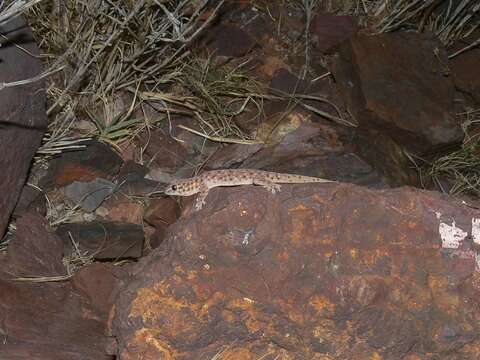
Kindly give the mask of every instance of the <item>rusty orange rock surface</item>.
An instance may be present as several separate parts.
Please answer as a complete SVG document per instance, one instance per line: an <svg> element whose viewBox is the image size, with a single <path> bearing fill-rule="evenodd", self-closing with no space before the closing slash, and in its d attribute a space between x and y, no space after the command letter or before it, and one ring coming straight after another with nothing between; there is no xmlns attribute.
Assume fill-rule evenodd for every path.
<svg viewBox="0 0 480 360"><path fill-rule="evenodd" d="M405 188L376 191L345 184L310 184L306 185L283 185L281 193L273 195L258 187L217 188L210 191L205 208L198 212L186 211L179 221L170 227L165 241L136 267L132 281L122 290L111 313L110 331L118 340L120 359L243 359L476 359L480 350L480 310L478 303L480 288L477 247L480 240L476 223L480 217L480 211L435 193Z"/></svg>

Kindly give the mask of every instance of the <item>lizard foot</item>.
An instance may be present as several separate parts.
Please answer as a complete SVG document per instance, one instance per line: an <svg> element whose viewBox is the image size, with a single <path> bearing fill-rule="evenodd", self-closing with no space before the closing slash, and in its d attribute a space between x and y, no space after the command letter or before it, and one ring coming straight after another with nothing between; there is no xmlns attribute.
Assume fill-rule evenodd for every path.
<svg viewBox="0 0 480 360"><path fill-rule="evenodd" d="M279 184L273 183L266 183L262 185L265 189L273 194L280 191L281 190L281 186Z"/></svg>
<svg viewBox="0 0 480 360"><path fill-rule="evenodd" d="M208 188L203 188L205 189L201 189L195 201L195 210L197 211L203 208L203 207L206 203L205 200L208 194Z"/></svg>
<svg viewBox="0 0 480 360"><path fill-rule="evenodd" d="M195 203L194 207L196 211L198 211L202 209L205 204L205 199L197 199L195 202Z"/></svg>

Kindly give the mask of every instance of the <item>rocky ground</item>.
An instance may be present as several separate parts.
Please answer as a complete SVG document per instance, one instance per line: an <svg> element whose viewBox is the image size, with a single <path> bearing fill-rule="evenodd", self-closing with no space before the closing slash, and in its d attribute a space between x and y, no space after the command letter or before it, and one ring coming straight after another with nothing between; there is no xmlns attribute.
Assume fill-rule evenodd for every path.
<svg viewBox="0 0 480 360"><path fill-rule="evenodd" d="M141 14L167 9L162 2L143 1L122 7L123 27L92 42L92 61L80 61L80 47L55 58L63 72L18 86L2 87L4 120L0 121L1 178L0 187L0 297L0 359L478 359L480 351L480 224L478 138L480 88L478 30L463 34L460 28L436 31L429 18L441 19L446 2L436 1L418 11L418 31L412 31L392 9L389 17L377 14L387 9L364 0L362 11L345 2L287 1L281 2L245 1L213 2L203 9L194 29L205 24L201 35L164 51L156 47L154 60L148 52L116 62L110 53L101 64L101 51L127 43L127 35L143 39L166 35L135 33L125 24ZM274 195L257 186L212 189L202 211L192 211L193 198L166 197L161 192L169 181L210 170L248 168L329 178L337 183L285 185ZM8 39L0 47L2 84L34 77L53 62L46 54L56 50L46 35L40 7L1 26ZM156 65L170 53L183 61L158 75ZM50 16L70 29L76 25L61 6ZM195 5L183 13L194 18ZM117 78L130 70L133 78Z"/></svg>

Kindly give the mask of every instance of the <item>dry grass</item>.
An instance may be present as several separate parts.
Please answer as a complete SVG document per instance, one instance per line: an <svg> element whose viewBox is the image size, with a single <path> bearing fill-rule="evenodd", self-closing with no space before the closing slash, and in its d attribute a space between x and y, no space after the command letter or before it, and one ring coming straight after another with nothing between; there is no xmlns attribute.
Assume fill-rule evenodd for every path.
<svg viewBox="0 0 480 360"><path fill-rule="evenodd" d="M445 192L452 194L468 194L480 197L480 126L480 109L471 110L460 115L465 117L464 125L465 139L461 148L445 156L438 158L431 164L425 167L424 172L429 177ZM447 190L442 187L441 178L450 180L451 188Z"/></svg>
<svg viewBox="0 0 480 360"><path fill-rule="evenodd" d="M389 32L401 30L415 30L421 32L427 30L435 33L444 44L448 46L459 39L466 38L479 28L480 22L480 2L477 0L462 0L458 1L446 0L385 0L378 2L378 6L375 12L379 20L377 26L378 32Z"/></svg>
<svg viewBox="0 0 480 360"><path fill-rule="evenodd" d="M448 46L457 40L466 38L480 27L480 2L476 0L460 0L456 1L450 0L327 0L322 3L328 11L341 14L360 15L366 17L366 22L373 25L379 33L399 31L431 31L437 35L444 45ZM473 39L472 44L476 46L480 44L480 39ZM298 2L307 2L307 0L294 0Z"/></svg>
<svg viewBox="0 0 480 360"><path fill-rule="evenodd" d="M121 142L130 140L143 129L155 126L174 126L173 115L193 117L201 129L198 133L208 139L227 142L259 143L244 132L237 122L239 118L260 122L262 117L264 96L260 85L247 75L248 61L232 66L219 66L212 61L212 56L192 52L191 43L213 20L224 1L194 1L180 0L167 2L152 0L114 2L95 0L82 1L64 0L41 1L28 11L28 18L43 52L49 73L55 73L50 79L48 93L51 104L47 110L52 123L35 160L47 162L49 157L67 149L78 149L86 138L95 137L116 147ZM318 0L301 0L300 4L305 12L306 19L310 21ZM160 115L153 121L146 120L141 111L145 103L151 104ZM83 133L76 128L79 121L90 121L96 130ZM308 32L305 32L305 76L309 66L309 47Z"/></svg>
<svg viewBox="0 0 480 360"><path fill-rule="evenodd" d="M76 124L79 120L90 121L96 130L82 136L86 138L96 137L115 146L123 141L129 140L146 127L159 126L173 127L173 115L188 116L194 118L201 129L199 133L206 138L215 141L250 143L259 143L244 132L237 122L239 118L260 122L262 117L264 96L260 85L247 75L248 61L231 66L215 64L210 55L192 52L191 43L213 20L224 1L172 1L168 2L140 0L117 3L95 0L82 1L69 0L65 1L45 1L35 5L29 13L29 19L49 65L49 71L57 73L51 79L48 92L51 103L48 112L52 122L41 149L37 155L37 160L45 160L44 155L54 155L66 149L75 149L81 146ZM310 21L318 4L318 0L303 0L298 3L305 11L306 19ZM148 122L140 113L144 103L150 103L160 115L152 122ZM309 66L309 38L305 31L305 76ZM115 108L119 98L123 104Z"/></svg>
<svg viewBox="0 0 480 360"><path fill-rule="evenodd" d="M0 5L0 25L3 25L17 16L23 13L42 0L12 0L10 1L3 1Z"/></svg>
<svg viewBox="0 0 480 360"><path fill-rule="evenodd" d="M48 93L51 104L47 110L51 120L50 131L46 136L41 151L37 154L39 158L46 154L54 154L67 148L73 149L79 146L73 140L76 124L80 120L90 120L98 130L87 135L115 144L134 135L137 128L145 126L143 119L133 117L142 100L134 94L140 89L145 92L154 92L160 89L169 89L176 83L186 57L190 55L190 45L215 16L223 1L211 5L212 1L133 1L115 2L94 0L84 1L67 0L63 1L42 1L31 8L27 15L41 48L50 71L57 71L56 75L50 78ZM111 105L120 97L128 104L122 109L112 109ZM170 96L174 98L177 94L170 92Z"/></svg>

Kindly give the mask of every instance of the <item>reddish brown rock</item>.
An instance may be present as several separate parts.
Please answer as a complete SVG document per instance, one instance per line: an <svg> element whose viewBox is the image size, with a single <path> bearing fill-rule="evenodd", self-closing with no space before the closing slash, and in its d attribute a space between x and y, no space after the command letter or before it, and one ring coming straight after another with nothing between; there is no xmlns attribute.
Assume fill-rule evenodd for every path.
<svg viewBox="0 0 480 360"><path fill-rule="evenodd" d="M352 16L346 16L324 13L320 13L315 16L311 25L311 34L315 49L325 54L329 54L336 50L341 43L354 35L359 30L358 19Z"/></svg>
<svg viewBox="0 0 480 360"><path fill-rule="evenodd" d="M158 247L162 244L165 239L167 227L165 226L157 226L152 232L148 239L149 243L149 248L154 249Z"/></svg>
<svg viewBox="0 0 480 360"><path fill-rule="evenodd" d="M299 78L286 69L283 68L276 71L273 76L270 83L270 88L284 94L292 95L295 94L308 94L320 90L321 83L312 83L309 81Z"/></svg>
<svg viewBox="0 0 480 360"><path fill-rule="evenodd" d="M7 272L14 277L38 277L59 276L66 275L66 271L62 263L63 251L62 241L49 228L47 222L44 217L35 212L26 213L16 221L16 230L13 238L8 244L6 261L2 265L3 270Z"/></svg>
<svg viewBox="0 0 480 360"><path fill-rule="evenodd" d="M98 312L106 322L110 310L119 289L127 275L120 267L109 264L98 263L94 263L83 267L76 273L72 280L73 288L87 300L89 305L98 311Z"/></svg>
<svg viewBox="0 0 480 360"><path fill-rule="evenodd" d="M103 203L102 207L97 210L97 215L99 214L103 215L103 218L109 221L118 222L122 222L136 224L141 225L143 221L144 207L141 201L136 201L127 196L120 194L115 194Z"/></svg>
<svg viewBox="0 0 480 360"><path fill-rule="evenodd" d="M151 200L149 205L145 212L144 218L146 222L155 227L160 226L168 226L172 224L177 220L180 215L180 210L177 202L171 197L163 198L155 199Z"/></svg>
<svg viewBox="0 0 480 360"><path fill-rule="evenodd" d="M248 53L256 44L253 38L247 33L240 28L234 25L220 24L213 29L211 38L207 42L209 48L217 55L231 57L241 57Z"/></svg>
<svg viewBox="0 0 480 360"><path fill-rule="evenodd" d="M276 70L270 83L270 90L273 95L284 94L294 95L292 94L312 95L312 99L302 99L302 105L294 105L291 100L280 100L270 101L265 104L264 111L268 117L275 113L282 112L283 114L304 109L305 104L313 109L318 110L318 113L314 111L309 110L312 117L316 120L321 121L327 119L319 113L322 112L334 117L340 116L337 110L343 111L343 101L339 96L338 92L334 85L329 81L312 81L308 79L303 80L299 78L286 69L282 69ZM325 73L328 71L324 69L320 73ZM314 97L323 100L313 100Z"/></svg>
<svg viewBox="0 0 480 360"><path fill-rule="evenodd" d="M0 120L0 168L2 173L0 183L0 238L4 235L12 212L16 204L26 180L32 159L40 144L47 125L45 85L44 80L39 80L20 86L6 87L1 90L1 102L2 120ZM0 48L0 83L8 83L35 77L42 73L42 62L38 56L39 52L29 27L25 25L24 19L20 16L2 25L0 30L3 35ZM13 43L21 39L21 48L13 45Z"/></svg>
<svg viewBox="0 0 480 360"><path fill-rule="evenodd" d="M38 284L11 282L0 280L0 316L1 321L0 330L3 340L0 346L0 358L9 360L36 359L63 360L67 359L78 360L114 360L113 356L109 355L106 350L111 341L105 334L106 322L103 315L98 314L88 303L85 298L72 291L70 284L66 282L60 283L44 283Z"/></svg>
<svg viewBox="0 0 480 360"><path fill-rule="evenodd" d="M73 249L72 240L76 242L78 249L83 255L86 251L88 255L100 260L113 259L137 258L142 256L144 237L142 226L136 224L116 222L96 221L87 223L68 223L60 225L55 232L63 239L64 252L67 256L72 254Z"/></svg>
<svg viewBox="0 0 480 360"><path fill-rule="evenodd" d="M37 213L23 215L17 222L17 231L8 248L8 254L2 260L0 275L0 333L3 339L0 349L0 359L43 359L114 360L109 350L113 340L105 335L108 315L118 288L126 274L118 268L102 264L95 264L83 268L74 276L72 284L68 281L48 281L39 283L11 281L19 276L34 277L34 278L65 275L65 271L62 264L62 252L63 246L60 239L46 231L45 222Z"/></svg>
<svg viewBox="0 0 480 360"><path fill-rule="evenodd" d="M348 135L350 130L320 123L302 122L300 113L294 112L285 117L285 123L278 126L270 139L278 139L278 143L270 146L255 146L235 144L227 146L210 158L206 165L206 169L235 168L255 168L277 172L292 173L314 176L366 185L377 188L387 186L384 180L371 166L354 154L348 143Z"/></svg>
<svg viewBox="0 0 480 360"><path fill-rule="evenodd" d="M180 207L178 202L171 197L161 198L152 200L148 208L145 210L144 221L154 227L154 230L149 237L149 244L152 249L157 248L164 240L167 228L179 218L180 214Z"/></svg>
<svg viewBox="0 0 480 360"><path fill-rule="evenodd" d="M232 144L218 149L208 160L206 165L206 169L210 170L232 168L237 167L260 150L265 147L262 145L252 145L236 144Z"/></svg>
<svg viewBox="0 0 480 360"><path fill-rule="evenodd" d="M455 84L458 89L468 94L474 98L476 102L480 104L480 77L478 73L480 66L480 49L476 48L473 48L453 58L450 62Z"/></svg>
<svg viewBox="0 0 480 360"><path fill-rule="evenodd" d="M47 211L46 207L45 194L37 188L31 186L26 184L23 188L20 196L13 212L12 217L17 218L26 213L32 211L34 211L44 216L45 216Z"/></svg>
<svg viewBox="0 0 480 360"><path fill-rule="evenodd" d="M70 152L64 152L50 162L47 175L39 181L43 190L66 186L76 181L81 182L90 182L98 178L113 179L121 167L123 162L120 156L106 144L95 140L91 140L83 143L86 147L82 149Z"/></svg>
<svg viewBox="0 0 480 360"><path fill-rule="evenodd" d="M411 33L391 33L372 36L358 35L343 43L333 70L340 90L344 96L350 111L363 128L374 128L384 132L402 146L418 154L430 150L434 147L457 141L462 137L461 128L453 113L454 89L452 78L448 74L448 61L445 51L438 40L430 35Z"/></svg>
<svg viewBox="0 0 480 360"><path fill-rule="evenodd" d="M119 183L130 180L136 180L143 179L147 175L149 171L148 167L135 162L132 160L127 160L122 166L118 174L117 178Z"/></svg>
<svg viewBox="0 0 480 360"><path fill-rule="evenodd" d="M478 231L480 212L442 195L408 188L374 191L347 184L282 185L283 191L274 195L259 187L250 186L212 189L202 210L188 214L171 227L166 241L138 264L132 282L120 292L112 316L111 332L119 342L119 353L122 359L198 359L198 353L207 359L222 351L223 358L242 359L272 358L307 359L335 358L340 359L476 359L480 351L478 299L480 295L480 278L477 247L480 242Z"/></svg>
<svg viewBox="0 0 480 360"><path fill-rule="evenodd" d="M380 129L370 128L366 127L358 129L354 140L356 143L355 147L356 153L360 155L364 159L368 159L368 162L381 174L385 174L386 182L392 187L401 186L407 184L418 187L422 187L421 179L418 176L418 171L412 165L411 159L406 156L404 150L400 144L395 141L392 137Z"/></svg>
<svg viewBox="0 0 480 360"><path fill-rule="evenodd" d="M102 272L97 268L103 265L96 265L82 269L74 278L77 289L73 289L69 281L32 283L33 282L11 281L20 277L31 277L36 278L67 275L62 263L62 241L46 230L46 221L37 213L29 213L22 216L16 223L17 229L14 237L9 244L7 256L3 258L0 274L0 333L3 339L0 349L0 359L47 359L58 360L69 359L114 360L107 350L113 340L105 336L108 313L113 302L113 298L124 274L118 271Z"/></svg>
<svg viewBox="0 0 480 360"><path fill-rule="evenodd" d="M156 129L156 130L140 134L137 141L139 146L145 148L144 157L145 157L144 161L148 161L151 167L156 167L165 170L174 170L183 165L188 154L186 148L181 143L176 141L169 136L161 129Z"/></svg>

